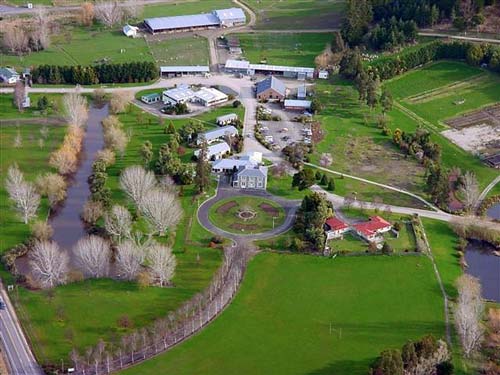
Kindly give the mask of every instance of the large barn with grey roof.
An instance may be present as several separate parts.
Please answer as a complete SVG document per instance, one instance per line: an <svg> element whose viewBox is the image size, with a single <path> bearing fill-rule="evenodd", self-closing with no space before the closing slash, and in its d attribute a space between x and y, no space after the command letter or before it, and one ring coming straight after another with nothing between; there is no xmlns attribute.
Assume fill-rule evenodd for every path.
<svg viewBox="0 0 500 375"><path fill-rule="evenodd" d="M148 18L143 21L146 29L152 33L188 31L202 29L218 27L231 27L237 25L246 23L246 16L242 9L238 8L229 8L227 9L215 10L211 13L207 13L191 15L164 17Z"/></svg>

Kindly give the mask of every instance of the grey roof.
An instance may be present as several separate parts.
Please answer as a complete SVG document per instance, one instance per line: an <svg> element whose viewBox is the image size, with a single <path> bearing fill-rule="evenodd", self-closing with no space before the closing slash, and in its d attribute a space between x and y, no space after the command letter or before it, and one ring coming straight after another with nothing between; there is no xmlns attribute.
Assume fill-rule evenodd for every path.
<svg viewBox="0 0 500 375"><path fill-rule="evenodd" d="M160 98L161 96L161 94L157 93L149 93L151 94L146 94L141 97L142 98L149 98L147 99L154 98Z"/></svg>
<svg viewBox="0 0 500 375"><path fill-rule="evenodd" d="M238 177L242 176L253 177L263 177L263 178L267 177L268 168L264 166L260 166L258 167L244 167L237 173Z"/></svg>
<svg viewBox="0 0 500 375"><path fill-rule="evenodd" d="M271 88L280 94L284 96L285 96L286 91L286 87L284 83L278 79L273 76L270 76L256 84L256 93L259 94Z"/></svg>
<svg viewBox="0 0 500 375"><path fill-rule="evenodd" d="M314 68L304 67L281 66L279 65L256 64L252 64L248 61L244 60L240 60L228 59L225 64L225 68L228 69L255 70L259 71L278 72L282 73L286 72L301 73L313 74L315 69Z"/></svg>
<svg viewBox="0 0 500 375"><path fill-rule="evenodd" d="M309 109L311 106L311 101L305 100L300 100L286 99L284 102L284 106L287 107L303 107L301 108Z"/></svg>
<svg viewBox="0 0 500 375"><path fill-rule="evenodd" d="M190 15L167 17L149 18L144 21L148 26L151 30L155 31L160 30L172 30L176 29L196 27L213 26L217 26L221 23L218 18L215 14L209 13L202 14Z"/></svg>
<svg viewBox="0 0 500 375"><path fill-rule="evenodd" d="M227 134L234 135L238 134L238 133L237 129L233 126L222 126L224 127L217 128L213 130L211 130L201 134L199 141L203 141L204 140L209 141L217 139L223 137Z"/></svg>
<svg viewBox="0 0 500 375"><path fill-rule="evenodd" d="M226 8L228 9L215 10L214 13L218 18L220 22L236 20L246 20L246 16L242 9L240 8Z"/></svg>
<svg viewBox="0 0 500 375"><path fill-rule="evenodd" d="M207 147L207 156L209 160L213 155L223 154L229 152L231 150L229 145L225 142L221 142ZM194 151L194 155L198 157L199 154L201 150L199 149Z"/></svg>
<svg viewBox="0 0 500 375"><path fill-rule="evenodd" d="M217 123L222 122L234 120L236 120L238 119L238 115L234 113L230 113L230 114L223 115L216 118L216 121Z"/></svg>
<svg viewBox="0 0 500 375"><path fill-rule="evenodd" d="M0 76L6 78L4 79L8 79L14 77L19 77L19 75L14 69L7 67L1 67L0 70Z"/></svg>
<svg viewBox="0 0 500 375"><path fill-rule="evenodd" d="M178 102L179 101L189 100L193 98L194 97L194 93L191 89L187 88L172 88L174 89L164 90L163 95L168 97Z"/></svg>
<svg viewBox="0 0 500 375"><path fill-rule="evenodd" d="M208 72L210 71L208 66L200 66L196 65L196 66L192 65L194 66L161 66L160 68L160 72L163 73L174 73L185 72L200 73Z"/></svg>
<svg viewBox="0 0 500 375"><path fill-rule="evenodd" d="M255 164L248 160L236 159L220 159L212 163L212 169L231 170L235 167L238 169L241 167L249 166L253 167L254 165Z"/></svg>

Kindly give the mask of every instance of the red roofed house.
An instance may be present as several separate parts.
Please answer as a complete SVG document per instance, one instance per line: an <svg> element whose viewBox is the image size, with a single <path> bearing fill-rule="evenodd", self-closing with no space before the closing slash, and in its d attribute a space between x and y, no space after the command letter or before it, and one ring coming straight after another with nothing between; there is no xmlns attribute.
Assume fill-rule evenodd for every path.
<svg viewBox="0 0 500 375"><path fill-rule="evenodd" d="M335 239L337 238L341 238L344 233L350 230L350 229L349 225L345 223L341 220L335 217L331 217L326 220L325 225L325 232L327 236L327 240Z"/></svg>
<svg viewBox="0 0 500 375"><path fill-rule="evenodd" d="M387 232L391 230L392 226L390 223L379 216L371 216L368 222L359 223L352 226L354 230L359 236L363 238L369 242L377 242L381 240L379 234Z"/></svg>

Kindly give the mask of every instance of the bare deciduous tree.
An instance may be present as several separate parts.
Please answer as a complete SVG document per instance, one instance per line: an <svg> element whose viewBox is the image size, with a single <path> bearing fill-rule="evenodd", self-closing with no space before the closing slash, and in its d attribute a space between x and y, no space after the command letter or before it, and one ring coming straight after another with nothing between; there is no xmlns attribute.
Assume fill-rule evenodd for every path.
<svg viewBox="0 0 500 375"><path fill-rule="evenodd" d="M99 201L95 201L89 200L85 203L82 214L82 219L87 223L93 225L103 216L104 209L102 203Z"/></svg>
<svg viewBox="0 0 500 375"><path fill-rule="evenodd" d="M133 93L129 91L118 91L113 93L110 102L110 111L115 114L123 112L126 110L127 106L134 98Z"/></svg>
<svg viewBox="0 0 500 375"><path fill-rule="evenodd" d="M148 262L152 278L158 285L162 287L170 283L175 273L176 264L176 259L173 253L171 248L158 244L154 244L150 249L148 253Z"/></svg>
<svg viewBox="0 0 500 375"><path fill-rule="evenodd" d="M320 165L323 167L327 167L331 165L333 161L333 158L331 154L329 153L322 153L320 159Z"/></svg>
<svg viewBox="0 0 500 375"><path fill-rule="evenodd" d="M24 83L20 80L18 80L15 85L14 92L14 96L13 100L16 107L19 111L23 111L23 103L25 99L26 95L26 89Z"/></svg>
<svg viewBox="0 0 500 375"><path fill-rule="evenodd" d="M13 146L15 147L13 148L20 148L22 147L23 139L21 133L19 129L17 129L16 137L15 137Z"/></svg>
<svg viewBox="0 0 500 375"><path fill-rule="evenodd" d="M157 182L153 172L147 171L142 166L132 166L125 169L120 176L120 187L130 198L137 206L145 196L149 192L157 186Z"/></svg>
<svg viewBox="0 0 500 375"><path fill-rule="evenodd" d="M94 17L94 6L92 2L84 2L81 6L81 11L80 18L82 25L87 26L93 25L92 24Z"/></svg>
<svg viewBox="0 0 500 375"><path fill-rule="evenodd" d="M56 286L65 282L69 267L69 262L68 255L64 252L60 250L58 244L52 241L37 241L34 245L30 254L30 265L32 269L32 273L35 278L40 284L42 288L51 288Z"/></svg>
<svg viewBox="0 0 500 375"><path fill-rule="evenodd" d="M27 32L19 25L10 23L3 26L3 46L12 53L20 55L21 54L28 51L28 45L29 41Z"/></svg>
<svg viewBox="0 0 500 375"><path fill-rule="evenodd" d="M37 6L34 13L34 17L33 17L35 25L34 29L32 33L32 39L38 44L37 49L47 49L50 45L50 37L49 26L48 22L49 20L47 12L45 7L41 6Z"/></svg>
<svg viewBox="0 0 500 375"><path fill-rule="evenodd" d="M176 195L171 192L165 191L158 189L153 189L144 196L139 202L138 208L150 225L153 231L161 236L165 235L166 231L178 223L182 215L182 209Z"/></svg>
<svg viewBox="0 0 500 375"><path fill-rule="evenodd" d="M45 241L43 240L48 240L52 237L53 233L53 229L51 225L46 221L44 221L38 220L33 223L32 228L32 235L38 240Z"/></svg>
<svg viewBox="0 0 500 375"><path fill-rule="evenodd" d="M112 27L122 21L123 17L123 12L119 4L115 1L97 1L94 6L95 18L108 27Z"/></svg>
<svg viewBox="0 0 500 375"><path fill-rule="evenodd" d="M132 222L132 218L130 212L124 207L120 205L114 205L109 212L105 214L104 219L105 228L108 233L113 236L118 237L118 239L125 238L130 238L131 232Z"/></svg>
<svg viewBox="0 0 500 375"><path fill-rule="evenodd" d="M143 1L139 0L131 0L124 3L123 3L122 7L124 14L124 16L129 18L133 18L135 19L140 17L143 12L144 5Z"/></svg>
<svg viewBox="0 0 500 375"><path fill-rule="evenodd" d="M30 219L36 216L36 213L40 203L40 196L37 192L33 184L25 181L22 174L15 164L9 168L6 181L6 189L9 195L9 198L14 202L16 210L17 210L22 218L24 223L27 224Z"/></svg>
<svg viewBox="0 0 500 375"><path fill-rule="evenodd" d="M484 329L481 323L482 316L484 309L484 303L481 297L481 287L478 279L467 274L463 274L457 281L458 296L458 300L456 304L454 318L457 329L465 356L470 357L473 353L479 349L483 338Z"/></svg>
<svg viewBox="0 0 500 375"><path fill-rule="evenodd" d="M88 118L88 107L87 100L76 91L64 95L63 100L63 104L65 112L65 118L69 124L80 128L84 127Z"/></svg>
<svg viewBox="0 0 500 375"><path fill-rule="evenodd" d="M89 235L80 239L76 244L73 249L75 255L78 263L84 273L89 276L95 278L108 276L111 256L110 243L101 237L93 235Z"/></svg>
<svg viewBox="0 0 500 375"><path fill-rule="evenodd" d="M111 149L118 153L122 157L124 155L128 141L127 135L123 129L118 127L110 127L105 130L104 136L104 140L107 148Z"/></svg>
<svg viewBox="0 0 500 375"><path fill-rule="evenodd" d="M59 173L64 175L72 173L76 171L78 163L78 160L76 156L73 151L68 148L64 147L59 149L52 153L49 160L49 164L58 170Z"/></svg>
<svg viewBox="0 0 500 375"><path fill-rule="evenodd" d="M116 261L119 272L121 277L128 280L134 280L137 276L141 268L141 265L144 261L145 257L145 253L142 248L138 247L134 242L130 240L126 240L117 246L116 257Z"/></svg>
<svg viewBox="0 0 500 375"><path fill-rule="evenodd" d="M43 196L47 196L47 197L52 208L62 201L66 198L66 189L67 185L66 182L62 176L58 174L49 172L38 176L36 180L36 185L39 193Z"/></svg>
<svg viewBox="0 0 500 375"><path fill-rule="evenodd" d="M115 155L115 153L111 150L107 148L97 152L96 156L96 160L102 161L106 166L107 167L108 167L114 164L116 160Z"/></svg>
<svg viewBox="0 0 500 375"><path fill-rule="evenodd" d="M468 170L462 177L462 183L459 189L460 194L463 198L463 202L467 211L471 212L470 211L474 209L478 201L480 194L479 185L476 177L474 173Z"/></svg>

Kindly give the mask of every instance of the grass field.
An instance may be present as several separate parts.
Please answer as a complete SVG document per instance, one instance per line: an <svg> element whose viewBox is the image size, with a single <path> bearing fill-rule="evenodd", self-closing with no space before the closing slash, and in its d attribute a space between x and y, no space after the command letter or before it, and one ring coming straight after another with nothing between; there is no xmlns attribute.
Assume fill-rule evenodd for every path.
<svg viewBox="0 0 500 375"><path fill-rule="evenodd" d="M0 243L0 254L14 246L26 240L30 232L29 226L22 223L15 213L6 193L4 183L6 174L9 166L13 163L17 163L19 167L24 173L26 179L33 181L37 175L54 170L48 164L50 153L58 147L62 141L65 133L65 126L53 126L49 127L49 136L43 148L40 148L39 144L41 125L29 124L22 124L22 126L0 126L0 148L1 152L0 165L0 178L1 182L0 189L0 226L1 230ZM43 199L39 214L39 218L45 218L48 210L48 205L46 199ZM18 133L18 129L22 140L22 145L19 149L14 147L14 141Z"/></svg>
<svg viewBox="0 0 500 375"><path fill-rule="evenodd" d="M208 43L205 38L197 37L186 37L182 38L169 39L159 42L150 42L149 47L156 62L160 65L209 65L208 50Z"/></svg>
<svg viewBox="0 0 500 375"><path fill-rule="evenodd" d="M220 9L233 7L235 5L229 0L178 0L172 3L148 5L144 7L143 18L156 17L161 17L183 15L210 12L216 9Z"/></svg>
<svg viewBox="0 0 500 375"><path fill-rule="evenodd" d="M253 63L259 63L264 60L267 64L278 65L302 66L311 67L315 66L315 57L324 51L327 46L332 40L332 33L326 33L283 34L275 33L256 33L254 34L236 34L240 41L244 57Z"/></svg>
<svg viewBox="0 0 500 375"><path fill-rule="evenodd" d="M281 206L270 200L259 198L244 196L236 196L231 198L223 199L212 206L209 212L209 220L217 227L228 232L249 234L252 233L263 233L281 225L285 218L284 210ZM248 217L242 216L248 213Z"/></svg>
<svg viewBox="0 0 500 375"><path fill-rule="evenodd" d="M427 98L424 102L412 103L404 99L400 101L403 109L395 108L388 114L392 120L390 126L392 130L399 128L404 131L413 132L420 123L432 132L431 139L439 144L442 149L442 162L448 169L457 166L463 171L469 170L475 172L481 187L484 187L498 175L497 171L484 165L477 156L465 151L452 143L438 132L446 127L440 121L457 115L462 112L474 109L492 103L500 101L500 76L489 73L481 73L486 77L475 82L473 88L467 87L448 90L444 89L443 93L434 98ZM478 68L472 68L464 63L457 62L441 61L430 65L415 72L408 73L393 81L387 83L388 87L396 92L397 96L418 94L427 90L435 90L455 83L457 79L469 79L478 75ZM419 83L419 74L427 75L439 84ZM466 99L465 103L461 105L452 104L456 99ZM414 89L404 89L413 86L418 87Z"/></svg>
<svg viewBox="0 0 500 375"><path fill-rule="evenodd" d="M342 0L291 0L287 1L275 0L247 0L247 4L254 10L257 16L257 21L256 28L261 29L319 29L340 27L341 22L345 8L345 2Z"/></svg>
<svg viewBox="0 0 500 375"><path fill-rule="evenodd" d="M169 352L122 373L136 375L158 373L192 374L196 373L211 374L366 374L370 362L385 348L399 348L408 340L432 333L440 337L444 334L441 297L429 260L423 257L348 257L334 259L297 255L282 255L266 253L257 256L250 264L240 292L235 300L219 318L198 335Z"/></svg>
<svg viewBox="0 0 500 375"><path fill-rule="evenodd" d="M38 99L43 96L47 97L52 106L52 108L47 111L47 115L57 115L62 107L61 96L60 94L43 94L31 93L29 94L31 101L31 107L25 109L21 112L16 108L13 102L13 94L0 94L0 120L38 117L42 120L45 115L36 109Z"/></svg>

